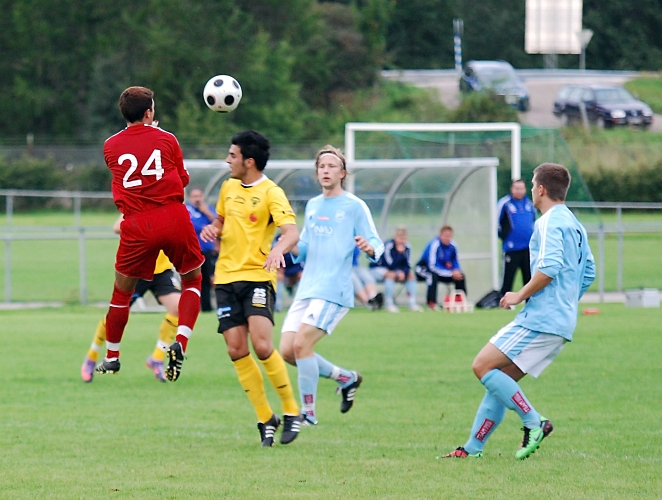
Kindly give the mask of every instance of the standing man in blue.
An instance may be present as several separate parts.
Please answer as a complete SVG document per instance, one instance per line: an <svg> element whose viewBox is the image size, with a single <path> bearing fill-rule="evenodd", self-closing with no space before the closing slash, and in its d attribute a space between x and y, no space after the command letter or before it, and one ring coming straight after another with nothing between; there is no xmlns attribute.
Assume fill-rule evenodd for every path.
<svg viewBox="0 0 662 500"><path fill-rule="evenodd" d="M437 290L439 282L448 283L453 282L456 290L466 293L466 287L464 274L461 270L458 258L458 252L456 246L452 243L453 230L451 226L445 225L441 228L439 237L435 237L427 244L415 269L418 280L426 282L427 288L426 302L431 310L437 310Z"/></svg>
<svg viewBox="0 0 662 500"><path fill-rule="evenodd" d="M216 260L218 256L218 240L209 241L205 241L200 238L200 233L204 227L212 223L217 216L214 208L205 203L203 191L199 188L192 188L189 192L189 199L186 206L200 244L200 248L205 260L201 268L202 277L201 300L201 311L208 312L212 310L211 299L211 288Z"/></svg>
<svg viewBox="0 0 662 500"><path fill-rule="evenodd" d="M355 246L367 255L371 261L377 261L383 252L384 246L377 233L371 213L365 202L342 188L347 174L345 158L339 149L327 145L316 154L316 167L317 179L322 188L322 194L308 201L305 211L305 223L299 242L291 251L296 257L294 262L305 262L303 273L295 298L284 321L280 346L283 358L298 368L298 383L303 408L302 414L308 424L317 424L315 408L317 387L320 376L334 379L340 386L342 397L341 412L345 413L351 409L356 391L362 382L361 374L338 367L314 352L314 345L325 336L330 335L339 322L354 304L354 292L352 280L352 260Z"/></svg>
<svg viewBox="0 0 662 500"><path fill-rule="evenodd" d="M551 421L539 414L525 396L517 382L527 374L537 378L561 351L567 341L571 341L576 324L579 300L595 278L595 263L588 243L586 231L564 203L570 183L570 174L566 168L558 164L543 163L534 170L532 193L533 205L543 213L536 223L530 246L532 279L519 292L507 292L500 301L501 308L509 308L529 299L514 320L497 332L476 356L472 367L476 376L486 388L486 393L478 409L469 439L465 445L444 456L457 458L480 457L487 439L502 421L508 408L515 411L524 423L524 435L521 447L515 454L517 459L525 459L533 453L553 430Z"/></svg>
<svg viewBox="0 0 662 500"><path fill-rule="evenodd" d="M497 209L499 214L498 224L499 236L502 240L502 251L503 259L502 266L503 278L500 292L502 296L512 290L514 278L518 268L522 273L523 286L527 284L531 278L529 250L529 242L533 233L536 214L535 208L530 200L526 195L526 186L524 181L520 179L512 181L509 195L505 196L499 200Z"/></svg>

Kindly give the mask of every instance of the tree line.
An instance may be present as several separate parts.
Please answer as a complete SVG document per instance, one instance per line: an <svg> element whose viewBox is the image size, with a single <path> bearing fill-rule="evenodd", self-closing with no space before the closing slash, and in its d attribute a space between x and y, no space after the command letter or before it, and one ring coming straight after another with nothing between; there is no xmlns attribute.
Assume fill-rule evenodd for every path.
<svg viewBox="0 0 662 500"><path fill-rule="evenodd" d="M431 121L439 118L438 109L426 104L423 96L387 86L377 78L381 68L453 68L452 18L464 19L464 59L504 59L521 68L542 66L542 57L524 53L524 0L399 0L146 0L139 2L124 0L0 0L0 143L29 133L59 141L98 142L123 126L116 104L120 92L129 85L141 84L156 90L158 119L185 142L211 142L240 128L258 128L277 141L313 140L339 131L345 121L365 118ZM589 68L655 70L662 67L662 12L654 0L600 2L584 0L584 25L596 32L586 52ZM243 102L235 112L221 117L205 109L201 94L205 81L219 72L237 77L244 91ZM559 65L576 68L577 56L560 57Z"/></svg>

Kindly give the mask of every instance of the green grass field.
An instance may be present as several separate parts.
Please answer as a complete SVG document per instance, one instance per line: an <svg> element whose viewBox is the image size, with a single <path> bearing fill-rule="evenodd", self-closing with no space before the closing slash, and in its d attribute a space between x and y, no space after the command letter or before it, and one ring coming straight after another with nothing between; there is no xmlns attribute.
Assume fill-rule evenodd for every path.
<svg viewBox="0 0 662 500"><path fill-rule="evenodd" d="M580 316L575 339L538 380L523 380L522 387L536 408L555 422L555 432L529 460L519 462L513 457L521 439L520 422L511 411L491 439L482 460L435 460L437 456L465 443L483 389L470 370L472 358L496 330L512 318L513 312L494 310L462 315L351 311L331 337L321 342L318 352L341 365L361 371L366 379L350 412L342 416L332 382L319 382L319 426L305 429L292 445L261 449L253 411L237 381L212 314L200 317L179 382L160 384L143 365L144 358L151 352L161 318L159 314L133 314L122 344L122 372L115 376L99 376L89 385L80 380L79 369L102 309L87 307L0 312L0 328L4 355L0 409L0 498L137 498L141 499L218 498L342 498L346 499L455 498L489 499L502 498L658 498L662 490L659 413L660 348L659 309L630 309L614 304L600 306L599 316ZM280 410L275 393L268 387L269 398L276 411Z"/></svg>

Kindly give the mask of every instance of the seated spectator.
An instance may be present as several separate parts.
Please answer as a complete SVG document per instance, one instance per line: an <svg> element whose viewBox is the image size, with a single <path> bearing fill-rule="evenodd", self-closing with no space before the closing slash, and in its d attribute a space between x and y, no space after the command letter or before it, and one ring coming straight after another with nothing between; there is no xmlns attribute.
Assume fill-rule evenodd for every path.
<svg viewBox="0 0 662 500"><path fill-rule="evenodd" d="M385 304L387 311L398 314L399 310L395 303L394 295L395 283L404 283L408 294L410 310L419 312L423 310L416 302L416 277L411 266L411 248L407 240L407 231L405 227L399 226L395 232L394 238L385 243L385 251L378 262L370 265L371 271L376 280L384 282L384 288Z"/></svg>
<svg viewBox="0 0 662 500"><path fill-rule="evenodd" d="M439 282L448 283L454 283L456 290L466 292L465 278L459 264L457 248L452 242L453 230L451 226L446 225L441 228L440 236L436 237L427 244L419 261L416 266L416 273L418 281L425 281L427 285L427 305L432 310L438 310L437 301L437 286Z"/></svg>
<svg viewBox="0 0 662 500"><path fill-rule="evenodd" d="M368 269L359 265L360 250L356 246L354 249L352 275L355 297L362 303L371 310L381 309L383 306L383 295L377 292L376 285L376 281Z"/></svg>

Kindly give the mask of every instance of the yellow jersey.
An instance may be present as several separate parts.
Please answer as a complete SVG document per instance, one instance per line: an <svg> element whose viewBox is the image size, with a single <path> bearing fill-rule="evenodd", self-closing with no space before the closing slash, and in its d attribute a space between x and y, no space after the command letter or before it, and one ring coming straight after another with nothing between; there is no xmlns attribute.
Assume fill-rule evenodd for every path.
<svg viewBox="0 0 662 500"><path fill-rule="evenodd" d="M164 272L167 270L172 269L173 265L163 251L161 250L158 256L156 261L154 274L159 274Z"/></svg>
<svg viewBox="0 0 662 500"><path fill-rule="evenodd" d="M215 284L226 284L239 281L263 282L270 281L276 289L276 271L269 272L263 267L267 256L270 252L276 228L288 224L296 224L296 217L282 189L265 176L258 183L250 186L244 186L239 179L228 179L221 185L216 211L224 220L221 236L220 252L215 269Z"/></svg>

